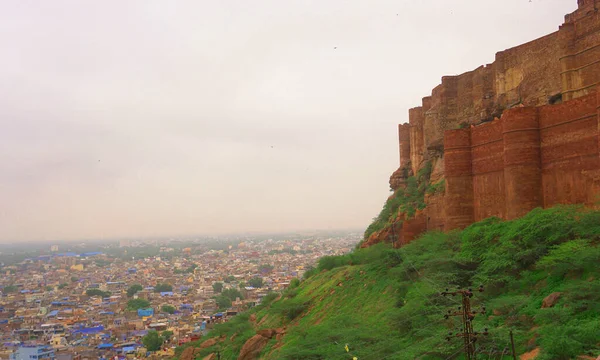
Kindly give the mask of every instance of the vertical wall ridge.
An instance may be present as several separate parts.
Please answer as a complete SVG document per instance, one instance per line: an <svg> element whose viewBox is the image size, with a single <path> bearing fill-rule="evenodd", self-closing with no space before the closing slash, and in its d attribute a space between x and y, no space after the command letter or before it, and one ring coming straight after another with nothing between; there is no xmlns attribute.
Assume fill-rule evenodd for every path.
<svg viewBox="0 0 600 360"><path fill-rule="evenodd" d="M506 216L508 220L520 217L537 207L543 206L541 168L540 137L540 129L537 108L517 108L507 111L502 118L502 123L504 155L504 173L506 208Z"/></svg>

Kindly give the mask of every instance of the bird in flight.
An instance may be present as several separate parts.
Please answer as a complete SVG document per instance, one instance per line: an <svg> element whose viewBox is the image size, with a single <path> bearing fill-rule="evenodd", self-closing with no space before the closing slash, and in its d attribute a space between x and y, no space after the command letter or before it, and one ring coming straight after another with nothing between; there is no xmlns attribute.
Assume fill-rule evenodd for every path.
<svg viewBox="0 0 600 360"><path fill-rule="evenodd" d="M337 49L337 47L334 47L334 49Z"/></svg>

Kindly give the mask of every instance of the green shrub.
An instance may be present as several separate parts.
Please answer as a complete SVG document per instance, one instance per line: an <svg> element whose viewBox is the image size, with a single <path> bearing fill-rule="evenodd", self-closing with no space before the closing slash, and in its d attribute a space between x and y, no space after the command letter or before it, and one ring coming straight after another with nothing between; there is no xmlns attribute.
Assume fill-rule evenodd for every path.
<svg viewBox="0 0 600 360"><path fill-rule="evenodd" d="M444 319L442 315L449 309L457 309L461 302L459 297L440 296L440 292L450 289L484 286L485 292L476 292L471 300L472 308L478 310L485 304L486 314L477 314L474 321L475 331L490 327L490 335L478 340L478 348L496 346L501 349L510 345L508 330L513 329L518 354L540 347L540 359L572 359L584 354L597 355L600 351L600 248L599 213L574 206L545 209L537 209L517 220L507 221L491 218L472 225L465 230L446 233L430 232L397 250L382 244L340 256L327 257L319 261L315 269L308 269L302 282L286 291L277 301L275 293L263 299L263 304L250 311L256 315L259 329L286 327L286 334L281 341L271 340L259 357L266 359L346 359L354 357L370 359L453 359L462 351L460 339L444 340L448 332L462 325L459 318ZM256 334L248 320L238 322L236 318L210 332L208 337L227 335L222 344L222 358L237 358L244 341ZM541 308L544 297L559 291L560 297L552 308ZM201 350L200 358L215 351L215 347ZM484 351L482 358L494 358ZM349 353L344 350L345 344L349 345Z"/></svg>

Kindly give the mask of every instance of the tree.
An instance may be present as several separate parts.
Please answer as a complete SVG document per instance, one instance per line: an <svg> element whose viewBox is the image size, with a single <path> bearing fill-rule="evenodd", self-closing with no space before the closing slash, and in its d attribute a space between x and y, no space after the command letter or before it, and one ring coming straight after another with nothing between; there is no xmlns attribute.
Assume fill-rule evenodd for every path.
<svg viewBox="0 0 600 360"><path fill-rule="evenodd" d="M232 283L230 282L235 281L235 277L232 275L230 275L226 278L225 278L224 282L227 283Z"/></svg>
<svg viewBox="0 0 600 360"><path fill-rule="evenodd" d="M174 314L175 310L176 311L175 307L174 307L170 305L164 305L161 307L161 311L170 314Z"/></svg>
<svg viewBox="0 0 600 360"><path fill-rule="evenodd" d="M217 306L220 310L224 310L231 307L232 304L230 299L228 297L221 295L220 295L215 298L215 299Z"/></svg>
<svg viewBox="0 0 600 360"><path fill-rule="evenodd" d="M15 285L8 285L2 289L3 293L13 293L18 291L18 287Z"/></svg>
<svg viewBox="0 0 600 360"><path fill-rule="evenodd" d="M290 288L293 289L299 286L300 284L300 280L297 278L293 278L290 283Z"/></svg>
<svg viewBox="0 0 600 360"><path fill-rule="evenodd" d="M177 269L173 272L176 274L182 274L189 273L193 273L197 266L196 264L193 264L188 267L189 268L183 269Z"/></svg>
<svg viewBox="0 0 600 360"><path fill-rule="evenodd" d="M159 350L164 342L164 338L160 336L159 336L158 332L154 330L150 330L147 335L142 338L142 342L149 352L150 351L155 351Z"/></svg>
<svg viewBox="0 0 600 360"><path fill-rule="evenodd" d="M259 272L264 273L270 273L274 268L274 266L269 264L263 264L259 266Z"/></svg>
<svg viewBox="0 0 600 360"><path fill-rule="evenodd" d="M105 267L112 264L110 263L112 262L105 260L101 259L97 259L93 262L95 262L96 266L101 267Z"/></svg>
<svg viewBox="0 0 600 360"><path fill-rule="evenodd" d="M55 288L51 286L50 286L46 286L45 289L47 291L51 291Z"/></svg>
<svg viewBox="0 0 600 360"><path fill-rule="evenodd" d="M253 278L248 281L248 285L253 287L256 288L261 288L263 285L263 281L261 277L257 277Z"/></svg>
<svg viewBox="0 0 600 360"><path fill-rule="evenodd" d="M144 299L133 299L128 301L127 305L127 309L135 311L139 309L147 308L150 306L150 302Z"/></svg>
<svg viewBox="0 0 600 360"><path fill-rule="evenodd" d="M154 289L155 294L156 293L165 292L172 292L173 290L172 285L168 284L164 283L166 284L157 284Z"/></svg>
<svg viewBox="0 0 600 360"><path fill-rule="evenodd" d="M68 286L68 284L66 283L61 283L58 287L58 289L62 289Z"/></svg>
<svg viewBox="0 0 600 360"><path fill-rule="evenodd" d="M169 341L173 334L173 332L169 330L166 330L162 332L161 335L165 340L165 341Z"/></svg>
<svg viewBox="0 0 600 360"><path fill-rule="evenodd" d="M239 287L240 289L244 289L246 287L246 283L242 281L241 283L240 281Z"/></svg>
<svg viewBox="0 0 600 360"><path fill-rule="evenodd" d="M94 296L99 296L103 298L108 297L111 295L111 292L107 291L106 292L99 289L87 289L86 291L86 295L91 297Z"/></svg>
<svg viewBox="0 0 600 360"><path fill-rule="evenodd" d="M142 290L144 288L139 284L133 284L135 285L131 285L127 291L127 296L129 297L133 297L137 292Z"/></svg>
<svg viewBox="0 0 600 360"><path fill-rule="evenodd" d="M232 301L236 300L236 298L244 299L243 298L243 297L239 290L232 288L228 289L226 289L222 291L222 295L227 297L228 298Z"/></svg>
<svg viewBox="0 0 600 360"><path fill-rule="evenodd" d="M221 293L223 289L223 283L219 282L217 282L212 285L214 292L219 293Z"/></svg>
<svg viewBox="0 0 600 360"><path fill-rule="evenodd" d="M80 278L76 276L72 276L70 280L72 281L70 282L77 282L79 279Z"/></svg>

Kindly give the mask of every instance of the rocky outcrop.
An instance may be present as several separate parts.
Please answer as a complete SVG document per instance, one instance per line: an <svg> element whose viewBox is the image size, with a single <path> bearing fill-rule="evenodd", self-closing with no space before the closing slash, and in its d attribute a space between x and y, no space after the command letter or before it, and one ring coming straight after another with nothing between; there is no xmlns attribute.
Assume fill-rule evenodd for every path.
<svg viewBox="0 0 600 360"><path fill-rule="evenodd" d="M218 338L211 338L201 343L199 347L202 349L210 347L216 344L219 340Z"/></svg>
<svg viewBox="0 0 600 360"><path fill-rule="evenodd" d="M253 360L258 359L260 354L262 350L266 345L270 339L259 334L252 337L246 341L241 350L239 355L238 360Z"/></svg>
<svg viewBox="0 0 600 360"><path fill-rule="evenodd" d="M278 328L276 329L266 329L258 330L256 335L255 335L246 341L241 350L239 355L238 360L253 360L258 359L261 352L266 345L269 341L271 339L275 337L279 342L286 332L286 328Z"/></svg>
<svg viewBox="0 0 600 360"><path fill-rule="evenodd" d="M578 10L565 16L565 22L556 32L519 46L497 53L494 62L457 76L443 76L440 85L433 89L431 95L423 98L421 106L409 110L409 123L398 126L400 165L390 178L390 187L395 190L405 187L409 177L418 175L425 166L432 166L430 184L444 181L444 194L426 197L426 208L421 212L422 219L405 219L402 226L411 226L410 234L434 229L444 231L463 228L474 222L493 216L505 219L517 218L536 207L549 207L558 204L594 204L600 191L600 147L599 132L600 94L599 90L600 78L600 17L595 0L578 0ZM384 229L364 240L369 245L388 239L390 231Z"/></svg>
<svg viewBox="0 0 600 360"><path fill-rule="evenodd" d="M400 188L402 188L406 186L406 179L412 174L407 166L403 166L405 167L401 167L394 172L391 176L389 181L390 189L394 191L395 191Z"/></svg>
<svg viewBox="0 0 600 360"><path fill-rule="evenodd" d="M196 355L202 350L198 348L188 347L183 351L179 358L181 360L194 360L196 359Z"/></svg>
<svg viewBox="0 0 600 360"><path fill-rule="evenodd" d="M561 293L559 292L554 292L543 299L542 306L542 308L550 308L554 306L558 301L561 295Z"/></svg>

